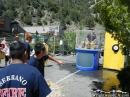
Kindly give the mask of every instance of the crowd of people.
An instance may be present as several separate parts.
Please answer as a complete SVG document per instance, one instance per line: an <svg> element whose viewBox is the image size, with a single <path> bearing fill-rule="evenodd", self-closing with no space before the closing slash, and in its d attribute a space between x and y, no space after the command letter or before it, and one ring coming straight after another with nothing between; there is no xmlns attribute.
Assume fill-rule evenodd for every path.
<svg viewBox="0 0 130 97"><path fill-rule="evenodd" d="M26 40L24 43L19 41L19 37L17 36L16 35L16 40L12 43L6 42L5 48L1 50L5 55L5 63L6 67L1 70L0 71L0 93L1 97L46 97L51 91L51 90L48 85L44 78L45 74L44 73L44 67L48 59L53 61L59 64L59 65L63 65L64 63L63 61L55 59L55 58L49 55L48 54L47 44L47 40L45 40L45 43L36 43L36 45L34 47L34 56L33 54L30 58L30 44L32 40L32 35L30 34L26 34ZM10 65L7 65L8 64Z"/></svg>

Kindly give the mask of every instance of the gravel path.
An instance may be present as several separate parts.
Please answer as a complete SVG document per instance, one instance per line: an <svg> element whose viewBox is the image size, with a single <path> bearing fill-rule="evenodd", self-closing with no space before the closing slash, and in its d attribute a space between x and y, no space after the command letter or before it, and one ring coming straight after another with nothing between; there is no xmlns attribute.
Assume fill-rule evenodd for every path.
<svg viewBox="0 0 130 97"><path fill-rule="evenodd" d="M62 94L62 91L65 91L65 87L63 86L58 85L55 83L50 82L50 87L52 91L47 97L64 97L66 96Z"/></svg>

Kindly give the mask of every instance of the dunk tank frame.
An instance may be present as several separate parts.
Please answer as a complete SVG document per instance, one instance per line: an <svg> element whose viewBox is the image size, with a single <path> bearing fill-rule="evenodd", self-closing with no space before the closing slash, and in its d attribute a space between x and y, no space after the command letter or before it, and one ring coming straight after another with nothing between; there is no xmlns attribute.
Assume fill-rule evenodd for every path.
<svg viewBox="0 0 130 97"><path fill-rule="evenodd" d="M85 45L86 41L85 41L88 34L92 32L92 30L78 30L76 33L76 47L75 45L76 53L76 68L80 70L87 70L85 71L90 70L96 70L98 69L99 61L100 51L102 47L104 39L104 35L105 36L102 30L97 30L95 31L94 29L96 36L96 40L95 49L93 49L87 48L86 50Z"/></svg>

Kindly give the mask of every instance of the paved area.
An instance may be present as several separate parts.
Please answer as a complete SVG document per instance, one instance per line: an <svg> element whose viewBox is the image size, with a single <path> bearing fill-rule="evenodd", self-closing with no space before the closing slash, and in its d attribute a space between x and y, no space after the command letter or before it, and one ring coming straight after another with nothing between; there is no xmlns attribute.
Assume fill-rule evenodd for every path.
<svg viewBox="0 0 130 97"><path fill-rule="evenodd" d="M97 88L107 90L108 92L111 86L116 86L118 89L118 83L119 83L117 79L116 80L116 75L117 73L113 71L107 70L103 70L102 68L96 71L81 71L76 69L75 64L76 66L75 60L75 56L57 56L56 58L64 61L65 63L65 65L63 66L59 66L55 63L51 61L48 62L48 65L51 67L45 67L45 78L50 81L57 83L59 85L64 87L63 91L62 92L65 97L91 97L91 92L89 91L93 88Z"/></svg>
<svg viewBox="0 0 130 97"><path fill-rule="evenodd" d="M46 80L56 84L62 87L61 89L62 95L64 97L91 97L91 92L89 91L93 88L97 88L107 90L108 92L111 86L116 86L118 89L118 83L119 83L116 77L117 72L112 71L108 70L105 70L101 68L99 70L93 71L81 71L76 69L75 64L76 66L75 59L76 59L75 56L56 56L56 58L65 62L66 63L62 66L59 66L59 65L51 61L48 61L48 67L45 67L45 78ZM4 60L2 60L2 64L1 62L0 66L4 67Z"/></svg>

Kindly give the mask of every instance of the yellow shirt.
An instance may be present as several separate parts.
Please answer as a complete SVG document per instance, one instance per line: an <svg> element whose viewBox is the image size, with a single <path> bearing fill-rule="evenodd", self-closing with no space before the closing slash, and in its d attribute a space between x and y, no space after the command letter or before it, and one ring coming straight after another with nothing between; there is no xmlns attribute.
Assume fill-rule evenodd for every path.
<svg viewBox="0 0 130 97"><path fill-rule="evenodd" d="M49 47L48 44L44 43L43 43L45 47L46 51L47 55L49 51Z"/></svg>

